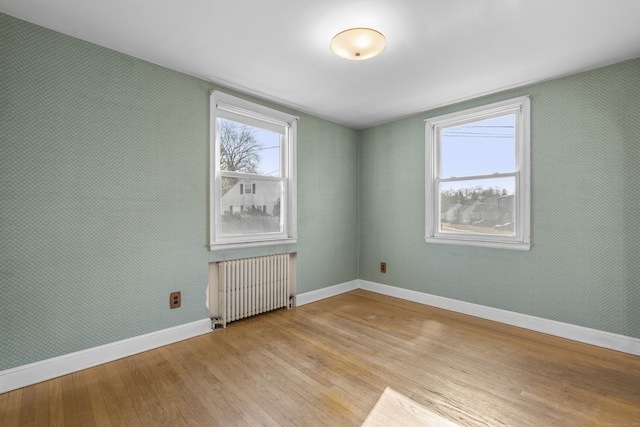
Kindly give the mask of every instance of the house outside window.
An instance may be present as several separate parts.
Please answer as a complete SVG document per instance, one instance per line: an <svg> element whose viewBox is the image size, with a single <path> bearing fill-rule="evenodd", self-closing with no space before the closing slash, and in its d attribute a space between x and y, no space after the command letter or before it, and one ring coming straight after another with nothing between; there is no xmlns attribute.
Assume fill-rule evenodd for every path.
<svg viewBox="0 0 640 427"><path fill-rule="evenodd" d="M426 136L426 173L425 240L429 243L439 243L530 250L530 102L527 96L496 103L425 120Z"/></svg>
<svg viewBox="0 0 640 427"><path fill-rule="evenodd" d="M216 91L211 94L210 250L295 243L297 239L296 214L296 139L297 117Z"/></svg>

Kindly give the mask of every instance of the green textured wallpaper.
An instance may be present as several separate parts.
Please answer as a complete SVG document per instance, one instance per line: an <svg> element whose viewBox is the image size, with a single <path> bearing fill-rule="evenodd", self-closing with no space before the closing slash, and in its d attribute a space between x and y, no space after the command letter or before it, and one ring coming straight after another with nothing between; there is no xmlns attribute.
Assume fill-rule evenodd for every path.
<svg viewBox="0 0 640 427"><path fill-rule="evenodd" d="M359 186L360 230L359 275L362 279L639 338L640 333L640 194L637 187L640 182L640 58L607 67L490 96L436 110L361 131L359 146ZM532 248L530 252L430 244L424 243L424 168L425 162L424 119L442 114L527 94L532 98ZM378 272L380 261L386 261L388 271L385 275Z"/></svg>
<svg viewBox="0 0 640 427"><path fill-rule="evenodd" d="M207 265L210 261L292 251L298 251L298 291L307 292L358 278L640 338L640 197L636 187L640 179L640 59L635 60L435 110L359 132L313 116L283 108L298 117L298 245L215 252L207 251L209 93L214 84L0 14L0 296L0 366L1 370L206 318ZM526 94L532 98L532 251L526 252L430 244L424 243L424 118ZM175 311L168 308L168 294L178 289L183 293L183 306ZM229 91L252 101L280 109L274 104ZM379 274L379 261L387 261L388 273Z"/></svg>
<svg viewBox="0 0 640 427"><path fill-rule="evenodd" d="M301 293L357 278L357 168L357 131L288 109L300 117L298 138L299 202L299 242L297 246L214 253L207 251L208 132L209 94L213 84L0 14L0 296L0 366L1 370L206 318L205 298L208 262L212 260L298 250L298 287ZM169 292L182 291L182 308L169 310Z"/></svg>

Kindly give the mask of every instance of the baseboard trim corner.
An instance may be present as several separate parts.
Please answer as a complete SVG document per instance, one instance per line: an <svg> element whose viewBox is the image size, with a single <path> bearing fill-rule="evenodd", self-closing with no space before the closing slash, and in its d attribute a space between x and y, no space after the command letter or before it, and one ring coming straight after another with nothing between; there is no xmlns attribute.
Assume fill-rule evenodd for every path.
<svg viewBox="0 0 640 427"><path fill-rule="evenodd" d="M346 282L328 287L300 294L296 298L296 306L300 306L338 295L344 293L357 289L359 285L358 280L355 280Z"/></svg>
<svg viewBox="0 0 640 427"><path fill-rule="evenodd" d="M92 367L166 345L211 332L211 322L209 318L197 321L107 344L9 369L0 372L0 393L4 393L37 383Z"/></svg>
<svg viewBox="0 0 640 427"><path fill-rule="evenodd" d="M640 339L575 325L542 318L448 298L363 280L358 280L358 288L385 295L444 309L535 331L609 349L640 356Z"/></svg>

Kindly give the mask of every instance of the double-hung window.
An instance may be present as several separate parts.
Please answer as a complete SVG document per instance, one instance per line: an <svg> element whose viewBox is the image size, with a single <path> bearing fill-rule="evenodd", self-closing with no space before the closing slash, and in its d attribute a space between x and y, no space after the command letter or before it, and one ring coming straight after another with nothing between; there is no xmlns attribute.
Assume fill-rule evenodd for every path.
<svg viewBox="0 0 640 427"><path fill-rule="evenodd" d="M425 238L427 242L530 250L530 244L530 102L528 96L432 118L426 120L426 229Z"/></svg>
<svg viewBox="0 0 640 427"><path fill-rule="evenodd" d="M296 137L297 117L216 91L211 94L211 141L210 204L210 250L296 243Z"/></svg>

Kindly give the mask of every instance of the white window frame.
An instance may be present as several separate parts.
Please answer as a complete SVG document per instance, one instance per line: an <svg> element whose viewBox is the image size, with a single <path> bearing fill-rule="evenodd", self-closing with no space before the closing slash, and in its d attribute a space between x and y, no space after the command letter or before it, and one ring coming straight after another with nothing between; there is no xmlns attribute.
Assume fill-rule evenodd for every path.
<svg viewBox="0 0 640 427"><path fill-rule="evenodd" d="M297 123L298 117L217 91L212 91L210 99L210 202L209 247L211 251L250 247L292 244L297 242L297 195L296 162ZM283 231L278 233L261 233L231 236L221 236L221 216L224 210L221 204L221 181L223 175L229 177L277 181L283 182L283 196L280 206L280 212ZM281 155L281 173L279 177L224 171L220 167L220 119L226 119L239 123L276 131L284 134Z"/></svg>
<svg viewBox="0 0 640 427"><path fill-rule="evenodd" d="M425 242L434 243L525 250L530 250L530 100L528 95L508 100L440 116L425 120L426 151L425 222ZM455 177L457 181L515 176L515 236L492 235L477 233L440 232L441 200L439 191L441 162L440 151L440 137L442 129L505 115L515 114L515 171L507 173L460 177Z"/></svg>

